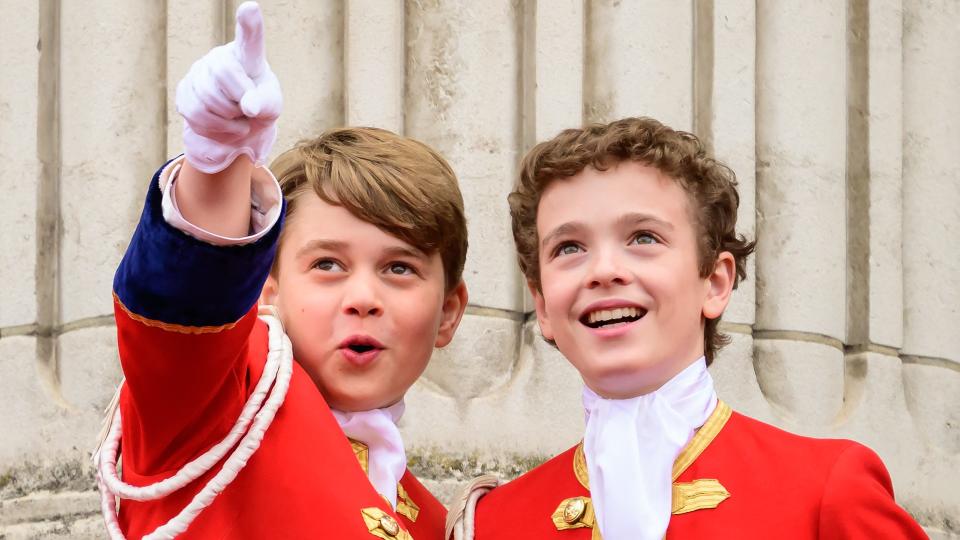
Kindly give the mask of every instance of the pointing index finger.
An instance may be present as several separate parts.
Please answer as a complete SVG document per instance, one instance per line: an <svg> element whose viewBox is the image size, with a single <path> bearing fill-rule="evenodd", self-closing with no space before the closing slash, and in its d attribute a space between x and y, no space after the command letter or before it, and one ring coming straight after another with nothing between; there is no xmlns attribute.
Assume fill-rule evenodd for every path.
<svg viewBox="0 0 960 540"><path fill-rule="evenodd" d="M262 13L259 6L256 2L248 1L239 6L236 13L236 31L235 35L236 49L242 67L249 77L255 78L261 75L264 70L266 62L265 57L265 44Z"/></svg>

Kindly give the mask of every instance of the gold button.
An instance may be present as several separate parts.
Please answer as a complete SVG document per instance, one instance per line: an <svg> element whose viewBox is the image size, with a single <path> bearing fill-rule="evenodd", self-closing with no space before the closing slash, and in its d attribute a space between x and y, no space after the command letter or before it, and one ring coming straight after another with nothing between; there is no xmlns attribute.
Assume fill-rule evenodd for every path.
<svg viewBox="0 0 960 540"><path fill-rule="evenodd" d="M400 531L398 523L389 515L385 515L379 519L380 526L388 536L394 537L398 535Z"/></svg>
<svg viewBox="0 0 960 540"><path fill-rule="evenodd" d="M571 524L575 523L585 514L586 506L584 499L579 497L570 499L566 504L563 511L563 518L566 523Z"/></svg>

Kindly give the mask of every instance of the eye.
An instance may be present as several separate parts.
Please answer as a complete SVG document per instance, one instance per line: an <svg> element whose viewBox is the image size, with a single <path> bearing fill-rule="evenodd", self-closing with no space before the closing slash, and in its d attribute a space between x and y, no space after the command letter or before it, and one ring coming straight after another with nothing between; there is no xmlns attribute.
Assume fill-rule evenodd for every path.
<svg viewBox="0 0 960 540"><path fill-rule="evenodd" d="M313 263L312 268L314 268L326 272L340 272L344 271L344 270L340 263L333 259L319 259Z"/></svg>
<svg viewBox="0 0 960 540"><path fill-rule="evenodd" d="M562 243L555 248L553 253L555 257L560 256L568 255L572 255L582 251L581 247L575 243L571 242Z"/></svg>
<svg viewBox="0 0 960 540"><path fill-rule="evenodd" d="M407 263L399 262L393 262L388 265L387 270L390 274L397 275L412 275L416 273L413 267Z"/></svg>
<svg viewBox="0 0 960 540"><path fill-rule="evenodd" d="M645 232L640 232L635 235L631 241L631 243L642 245L649 245L656 244L660 243L659 239L651 233Z"/></svg>

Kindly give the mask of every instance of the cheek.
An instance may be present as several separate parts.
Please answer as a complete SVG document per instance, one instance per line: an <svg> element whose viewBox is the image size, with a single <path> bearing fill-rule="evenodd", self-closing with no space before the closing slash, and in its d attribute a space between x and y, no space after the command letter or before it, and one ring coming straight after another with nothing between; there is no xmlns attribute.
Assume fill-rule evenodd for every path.
<svg viewBox="0 0 960 540"><path fill-rule="evenodd" d="M552 320L567 317L577 296L578 283L573 277L561 272L541 273L541 286L547 314Z"/></svg>
<svg viewBox="0 0 960 540"><path fill-rule="evenodd" d="M386 310L391 313L398 338L403 339L406 343L415 345L422 342L428 342L431 349L438 330L442 315L441 311L442 299L440 293L432 290L425 290L421 291L409 291L413 294L404 294L396 296Z"/></svg>

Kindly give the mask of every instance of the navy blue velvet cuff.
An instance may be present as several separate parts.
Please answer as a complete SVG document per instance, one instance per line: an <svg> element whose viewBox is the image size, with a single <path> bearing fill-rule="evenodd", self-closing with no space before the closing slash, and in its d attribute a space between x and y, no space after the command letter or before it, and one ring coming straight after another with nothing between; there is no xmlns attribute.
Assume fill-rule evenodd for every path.
<svg viewBox="0 0 960 540"><path fill-rule="evenodd" d="M157 321L186 326L218 326L236 322L256 303L273 261L283 220L283 215L268 233L253 243L235 246L214 246L188 235L168 224L162 216L162 193L158 186L162 167L154 176L148 190L144 209L138 226L115 275L114 290L123 306L134 314Z"/></svg>

